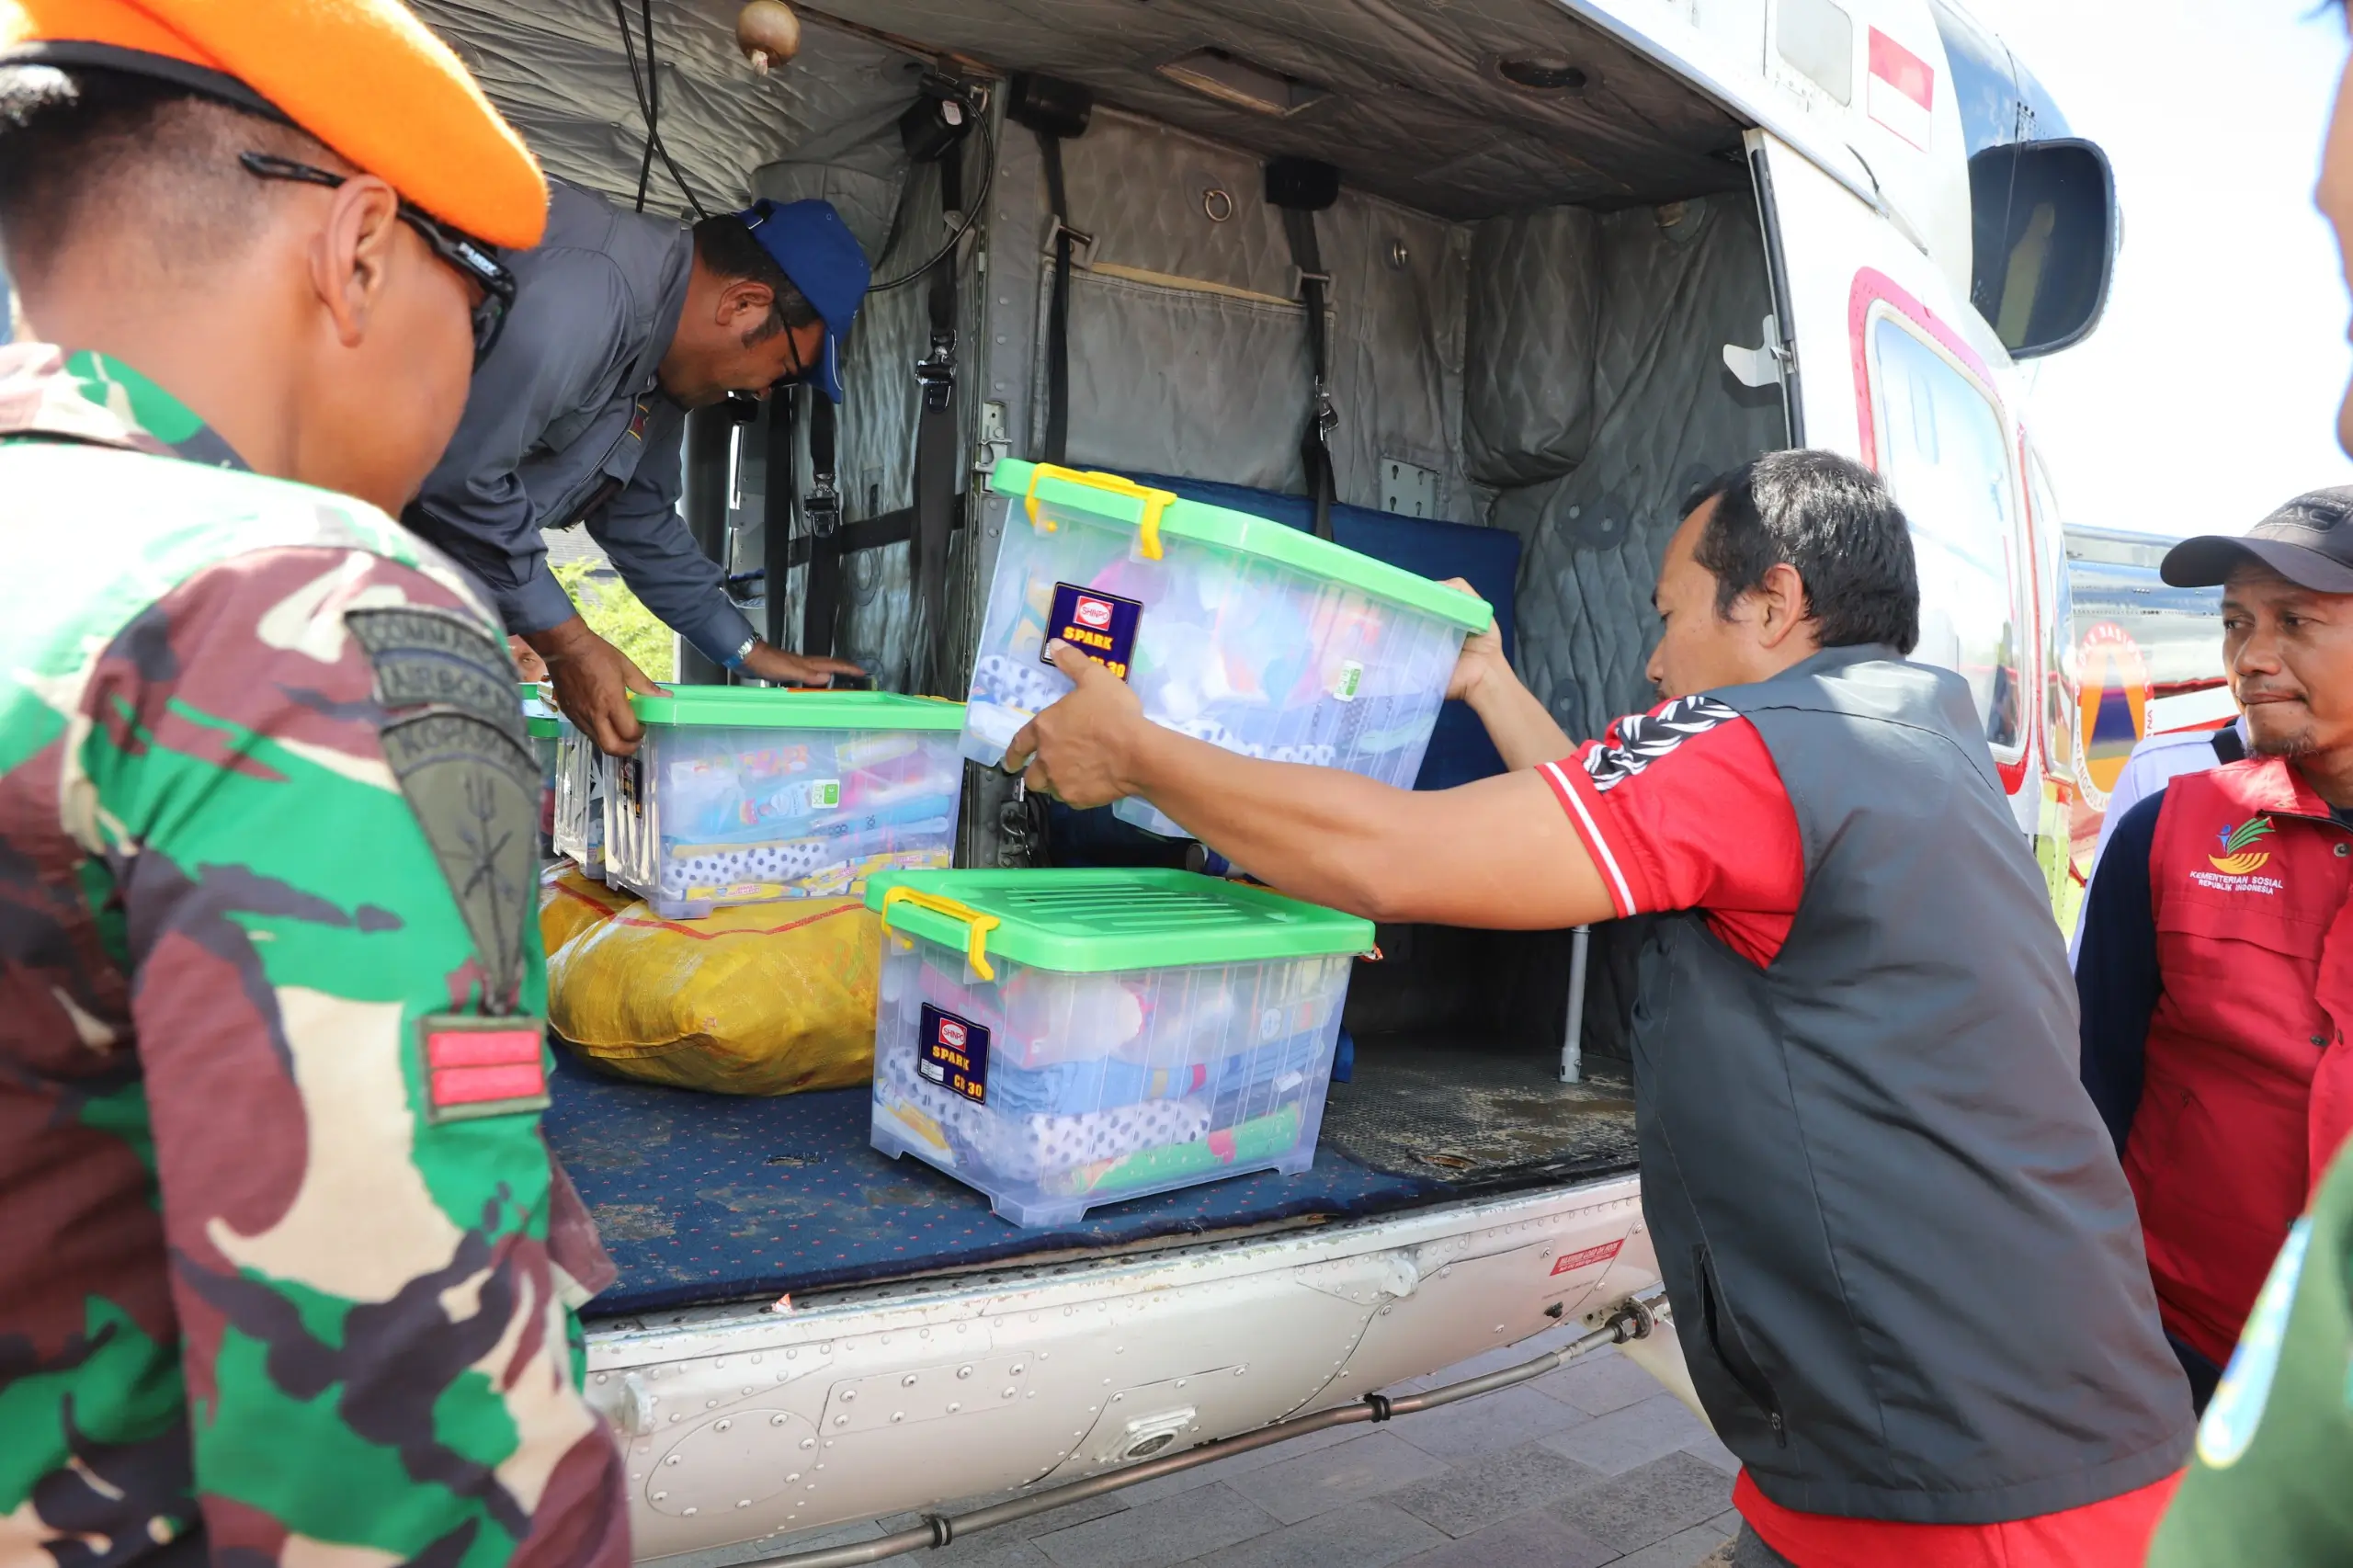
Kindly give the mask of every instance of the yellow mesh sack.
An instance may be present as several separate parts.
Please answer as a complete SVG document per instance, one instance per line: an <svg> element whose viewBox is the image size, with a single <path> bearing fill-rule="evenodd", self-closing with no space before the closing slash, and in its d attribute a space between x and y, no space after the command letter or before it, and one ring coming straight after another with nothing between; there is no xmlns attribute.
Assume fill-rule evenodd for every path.
<svg viewBox="0 0 2353 1568"><path fill-rule="evenodd" d="M540 881L540 919L545 952L551 956L581 932L604 922L619 910L637 902L635 895L587 877L568 861L559 861L543 869Z"/></svg>
<svg viewBox="0 0 2353 1568"><path fill-rule="evenodd" d="M871 1081L881 947L881 922L858 899L846 897L756 904L690 921L666 921L642 903L632 904L570 942L550 959L551 1022L583 1054L613 1072L649 1082L726 1094L775 1095L861 1085Z"/></svg>

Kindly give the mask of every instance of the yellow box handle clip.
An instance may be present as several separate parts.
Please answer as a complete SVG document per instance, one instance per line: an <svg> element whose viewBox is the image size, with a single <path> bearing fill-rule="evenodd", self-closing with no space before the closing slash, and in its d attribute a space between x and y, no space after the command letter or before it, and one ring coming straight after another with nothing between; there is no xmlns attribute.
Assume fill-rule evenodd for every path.
<svg viewBox="0 0 2353 1568"><path fill-rule="evenodd" d="M985 956L985 934L1001 924L999 917L979 912L958 901L902 885L886 890L881 916L883 926L890 929L892 907L907 903L967 925L968 931L966 955L972 971L983 981L994 981L996 974Z"/></svg>
<svg viewBox="0 0 2353 1568"><path fill-rule="evenodd" d="M1025 495L1026 513L1033 527L1042 531L1053 531L1056 526L1051 519L1040 519L1037 489L1040 480L1049 477L1135 499L1142 503L1138 547L1146 560L1163 559L1159 525L1164 509L1178 498L1174 493L1142 485L1120 475L1095 471L1080 471L1041 462L1033 467Z"/></svg>

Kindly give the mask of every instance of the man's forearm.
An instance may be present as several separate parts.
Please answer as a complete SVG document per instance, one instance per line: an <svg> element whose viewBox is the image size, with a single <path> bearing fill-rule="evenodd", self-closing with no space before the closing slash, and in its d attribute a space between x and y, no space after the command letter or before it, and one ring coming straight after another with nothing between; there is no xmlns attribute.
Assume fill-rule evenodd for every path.
<svg viewBox="0 0 2353 1568"><path fill-rule="evenodd" d="M1405 791L1340 770L1245 758L1157 726L1144 724L1132 747L1128 769L1133 790L1248 873L1290 895L1385 922L1424 921L1499 928L1545 928L1609 918L1613 912L1599 877L1540 780L1524 771L1446 791Z"/></svg>
<svg viewBox="0 0 2353 1568"><path fill-rule="evenodd" d="M1470 692L1467 700L1482 722L1509 771L1527 769L1571 755L1575 746L1546 709L1506 665L1497 662Z"/></svg>
<svg viewBox="0 0 2353 1568"><path fill-rule="evenodd" d="M592 521L588 529L603 547L612 566L644 607L705 656L721 665L733 662L745 643L756 636L754 627L727 594L723 569L697 548L682 519L666 506L654 517L612 514Z"/></svg>

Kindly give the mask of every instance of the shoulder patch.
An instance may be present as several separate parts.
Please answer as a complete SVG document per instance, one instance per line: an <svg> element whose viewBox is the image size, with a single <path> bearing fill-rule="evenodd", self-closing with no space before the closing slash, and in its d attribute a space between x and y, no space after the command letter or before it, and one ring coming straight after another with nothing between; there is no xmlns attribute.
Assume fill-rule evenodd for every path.
<svg viewBox="0 0 2353 1568"><path fill-rule="evenodd" d="M442 873L460 908L483 973L484 1001L495 1012L511 1008L519 995L524 969L524 922L536 903L536 818L541 778L531 753L496 726L469 713L430 710L388 723L381 733L386 759L439 862Z"/></svg>
<svg viewBox="0 0 2353 1568"><path fill-rule="evenodd" d="M1741 718L1741 714L1720 700L1697 694L1671 701L1654 712L1630 716L1618 722L1615 739L1595 747L1586 754L1583 763L1597 792L1605 792L1640 773L1695 736Z"/></svg>
<svg viewBox="0 0 2353 1568"><path fill-rule="evenodd" d="M485 1010L502 1014L517 1006L524 975L525 926L536 903L536 833L541 780L516 695L515 674L505 646L479 624L457 612L414 606L358 608L346 612L347 626L372 661L376 699L387 712L380 733L385 757L433 851L468 928L481 975Z"/></svg>
<svg viewBox="0 0 2353 1568"><path fill-rule="evenodd" d="M432 706L454 708L494 725L528 748L527 736L516 690L517 674L504 644L467 616L425 606L358 608L346 612L345 622L373 663L377 700L388 710Z"/></svg>

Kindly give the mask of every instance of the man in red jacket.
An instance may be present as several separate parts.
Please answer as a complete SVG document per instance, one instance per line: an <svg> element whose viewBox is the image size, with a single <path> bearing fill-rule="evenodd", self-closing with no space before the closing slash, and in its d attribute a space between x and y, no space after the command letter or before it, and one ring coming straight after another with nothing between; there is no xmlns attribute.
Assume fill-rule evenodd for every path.
<svg viewBox="0 0 2353 1568"><path fill-rule="evenodd" d="M2179 586L2223 585L2224 655L2256 755L2237 764L2179 777L2118 823L2089 902L2078 969L2083 1079L2116 1141L2139 1206L2164 1323L2202 1410L2291 1223L2353 1121L2352 991L2336 974L2353 948L2345 894L2353 884L2353 486L2299 495L2245 535L2185 540L2165 557L2163 577Z"/></svg>

